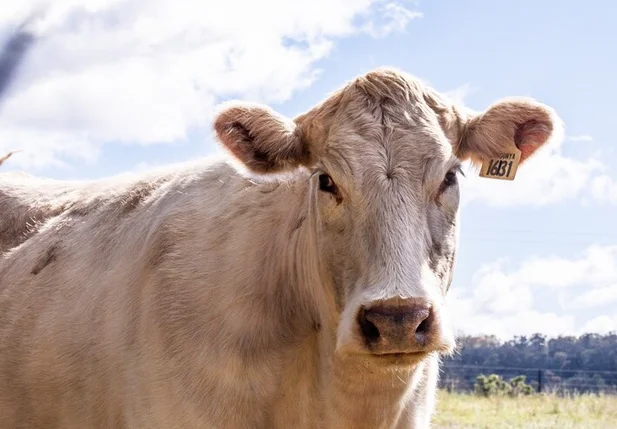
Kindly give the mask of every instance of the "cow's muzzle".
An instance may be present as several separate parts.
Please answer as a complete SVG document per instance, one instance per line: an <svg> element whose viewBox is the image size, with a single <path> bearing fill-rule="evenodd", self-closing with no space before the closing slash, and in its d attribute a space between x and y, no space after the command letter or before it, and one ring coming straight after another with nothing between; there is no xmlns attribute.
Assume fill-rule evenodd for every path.
<svg viewBox="0 0 617 429"><path fill-rule="evenodd" d="M435 310L428 300L420 298L409 298L407 299L398 299L392 302L384 301L375 302L362 306L357 315L357 325L366 348L372 354L378 355L397 354L422 354L444 349L440 336L440 327Z"/></svg>

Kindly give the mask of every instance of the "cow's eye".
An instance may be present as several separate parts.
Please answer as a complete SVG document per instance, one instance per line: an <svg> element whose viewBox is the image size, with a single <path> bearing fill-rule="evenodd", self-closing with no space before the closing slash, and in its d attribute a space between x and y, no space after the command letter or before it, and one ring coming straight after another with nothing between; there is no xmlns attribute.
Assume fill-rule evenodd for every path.
<svg viewBox="0 0 617 429"><path fill-rule="evenodd" d="M463 170L459 167L458 167L453 170L451 170L446 174L441 186L442 191L448 188L449 187L456 185L458 180L457 177L457 173L464 175Z"/></svg>
<svg viewBox="0 0 617 429"><path fill-rule="evenodd" d="M443 186L446 188L454 185L457 183L457 179L456 172L454 171L449 171L446 175L443 182Z"/></svg>
<svg viewBox="0 0 617 429"><path fill-rule="evenodd" d="M337 188L335 184L330 176L326 174L320 174L319 177L319 182L320 190L326 192L333 193L331 194L336 194L337 192Z"/></svg>

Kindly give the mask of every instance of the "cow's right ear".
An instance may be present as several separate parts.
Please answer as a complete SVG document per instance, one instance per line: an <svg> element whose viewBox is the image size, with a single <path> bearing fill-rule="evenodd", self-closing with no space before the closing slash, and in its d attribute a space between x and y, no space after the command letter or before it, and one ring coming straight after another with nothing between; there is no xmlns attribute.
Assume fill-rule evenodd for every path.
<svg viewBox="0 0 617 429"><path fill-rule="evenodd" d="M223 146L227 149L252 172L260 174L277 173L291 170L308 163L310 157L310 153L303 140L300 130L292 120L286 118L264 105L242 102L226 102L219 110L214 121L214 129Z"/></svg>

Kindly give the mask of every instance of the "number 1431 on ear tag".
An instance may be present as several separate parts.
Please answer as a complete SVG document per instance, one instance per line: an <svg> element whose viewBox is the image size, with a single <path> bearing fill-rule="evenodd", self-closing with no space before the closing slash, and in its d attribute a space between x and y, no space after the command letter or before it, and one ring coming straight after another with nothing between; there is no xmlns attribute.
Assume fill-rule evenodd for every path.
<svg viewBox="0 0 617 429"><path fill-rule="evenodd" d="M482 164L479 176L487 178L506 180L514 180L520 162L521 152L514 144L507 150L502 152L496 157L485 160Z"/></svg>

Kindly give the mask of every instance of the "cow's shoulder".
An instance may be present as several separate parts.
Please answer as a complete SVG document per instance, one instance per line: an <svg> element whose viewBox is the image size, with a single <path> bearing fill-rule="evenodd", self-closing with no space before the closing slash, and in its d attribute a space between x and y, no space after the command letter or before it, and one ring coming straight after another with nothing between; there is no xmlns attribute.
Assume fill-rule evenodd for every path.
<svg viewBox="0 0 617 429"><path fill-rule="evenodd" d="M224 159L215 159L177 164L144 171L122 174L103 179L80 181L69 181L44 178L26 174L3 173L0 178L0 254L19 245L38 232L45 229L51 224L62 223L64 233L78 234L70 226L79 226L79 231L102 234L120 229L131 230L133 225L165 217L179 211L189 211L207 202L211 204L224 200L225 195L242 188L238 183L250 183L250 180L239 176L235 169Z"/></svg>

